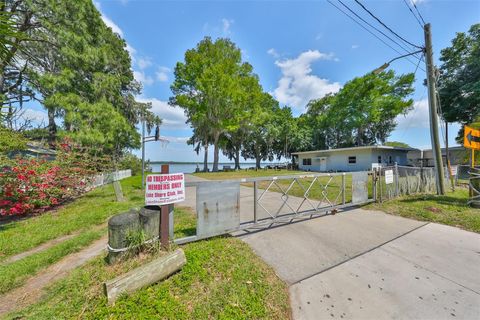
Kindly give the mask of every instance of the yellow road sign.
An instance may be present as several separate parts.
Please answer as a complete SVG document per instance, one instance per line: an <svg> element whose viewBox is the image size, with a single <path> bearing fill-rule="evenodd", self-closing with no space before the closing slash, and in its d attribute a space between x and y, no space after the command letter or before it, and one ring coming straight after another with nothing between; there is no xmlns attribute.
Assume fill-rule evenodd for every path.
<svg viewBox="0 0 480 320"><path fill-rule="evenodd" d="M480 150L480 130L477 130L467 126L465 126L464 129L464 147L472 149L476 149Z"/></svg>

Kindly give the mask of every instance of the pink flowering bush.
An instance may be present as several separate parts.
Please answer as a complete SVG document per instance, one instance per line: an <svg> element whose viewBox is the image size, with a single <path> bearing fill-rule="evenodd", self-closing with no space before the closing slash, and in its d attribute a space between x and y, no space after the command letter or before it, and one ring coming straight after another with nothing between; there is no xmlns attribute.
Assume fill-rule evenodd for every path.
<svg viewBox="0 0 480 320"><path fill-rule="evenodd" d="M34 159L23 159L17 158L13 165L4 167L0 169L0 216L24 215L44 211L81 194L88 189L90 180L94 173L88 160L71 142L67 141L59 145L57 151L57 156L55 161L50 161Z"/></svg>

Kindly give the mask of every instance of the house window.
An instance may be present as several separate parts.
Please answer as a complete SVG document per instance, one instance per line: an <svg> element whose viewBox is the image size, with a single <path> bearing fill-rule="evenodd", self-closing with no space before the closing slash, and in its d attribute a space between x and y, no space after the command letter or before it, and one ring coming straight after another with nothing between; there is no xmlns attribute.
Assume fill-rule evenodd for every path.
<svg viewBox="0 0 480 320"><path fill-rule="evenodd" d="M381 155L379 155L378 158L378 163L379 163L383 162L381 160Z"/></svg>
<svg viewBox="0 0 480 320"><path fill-rule="evenodd" d="M303 165L311 165L311 158L304 158L303 161Z"/></svg>
<svg viewBox="0 0 480 320"><path fill-rule="evenodd" d="M356 156L349 156L348 159L348 163L351 164L356 164Z"/></svg>
<svg viewBox="0 0 480 320"><path fill-rule="evenodd" d="M389 162L391 165L392 161L392 156L389 156Z"/></svg>

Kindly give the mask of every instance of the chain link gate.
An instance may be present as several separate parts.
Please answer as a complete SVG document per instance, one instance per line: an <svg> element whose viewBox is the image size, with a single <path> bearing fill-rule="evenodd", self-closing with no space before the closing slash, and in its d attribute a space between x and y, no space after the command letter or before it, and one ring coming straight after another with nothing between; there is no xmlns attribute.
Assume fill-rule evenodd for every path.
<svg viewBox="0 0 480 320"><path fill-rule="evenodd" d="M380 202L393 199L400 196L424 193L436 193L436 181L434 168L428 167L411 167L395 165L378 168L376 169L377 183L377 198ZM391 175L391 179L387 178Z"/></svg>

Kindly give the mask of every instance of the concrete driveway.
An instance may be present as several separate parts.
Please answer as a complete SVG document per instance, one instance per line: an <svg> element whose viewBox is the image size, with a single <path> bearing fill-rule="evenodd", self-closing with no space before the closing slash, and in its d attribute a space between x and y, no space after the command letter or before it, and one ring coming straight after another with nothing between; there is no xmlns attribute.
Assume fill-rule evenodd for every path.
<svg viewBox="0 0 480 320"><path fill-rule="evenodd" d="M480 319L480 235L455 228L432 223L426 223L389 215L382 212L354 209L333 215L309 219L271 229L239 236L244 241L267 263L274 268L278 276L289 284L292 311L294 319L447 319ZM241 186L240 205L242 221L250 218L252 213L251 203L252 189ZM195 206L194 191L187 188L187 202L182 205ZM267 205L273 208L279 205L273 194Z"/></svg>
<svg viewBox="0 0 480 320"><path fill-rule="evenodd" d="M323 217L241 237L261 257L276 270L278 276L289 284L292 310L294 319L453 319L480 319L480 235L455 228L431 223L427 224L378 212L357 209L332 216Z"/></svg>

